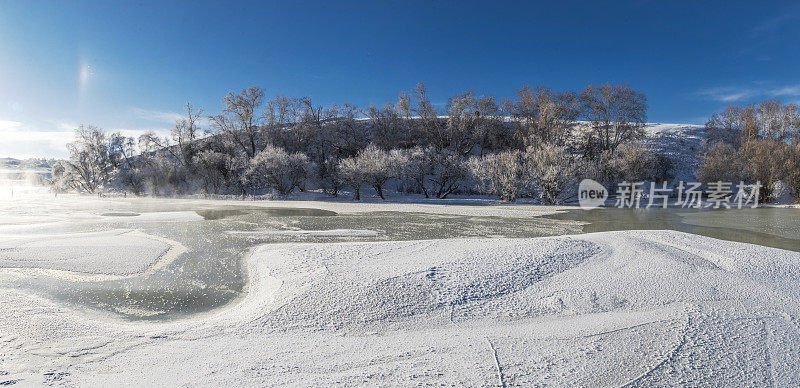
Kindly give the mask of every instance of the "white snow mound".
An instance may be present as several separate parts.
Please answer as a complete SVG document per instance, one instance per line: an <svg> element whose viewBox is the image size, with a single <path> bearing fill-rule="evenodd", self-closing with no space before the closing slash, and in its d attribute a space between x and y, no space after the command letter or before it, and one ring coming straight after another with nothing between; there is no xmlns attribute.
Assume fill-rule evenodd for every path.
<svg viewBox="0 0 800 388"><path fill-rule="evenodd" d="M672 231L632 231L531 239L457 239L430 241L262 245L248 258L249 290L240 302L210 315L172 323L126 323L88 318L49 301L14 290L0 288L0 382L50 383L56 375L62 384L84 386L131 385L310 385L504 385L655 386L676 385L793 386L800 383L800 326L800 253L724 241Z"/></svg>

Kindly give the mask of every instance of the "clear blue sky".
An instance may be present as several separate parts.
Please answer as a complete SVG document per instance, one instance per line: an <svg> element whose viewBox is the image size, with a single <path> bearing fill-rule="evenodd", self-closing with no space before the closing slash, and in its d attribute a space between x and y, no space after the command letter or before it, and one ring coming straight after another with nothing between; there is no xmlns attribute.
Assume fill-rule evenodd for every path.
<svg viewBox="0 0 800 388"><path fill-rule="evenodd" d="M650 122L702 123L712 112L728 104L775 97L788 101L800 101L800 4L789 2L761 3L673 1L600 2L406 1L311 2L83 1L26 1L0 0L0 156L64 155L63 143L77 123L95 124L109 130L137 132L149 129L166 131L187 99L214 114L221 108L220 99L226 92L252 85L262 86L268 94L307 95L320 104L348 102L361 106L391 100L420 81L427 83L433 102L444 103L449 95L469 89L504 98L526 83L576 89L590 83L627 82L648 95Z"/></svg>

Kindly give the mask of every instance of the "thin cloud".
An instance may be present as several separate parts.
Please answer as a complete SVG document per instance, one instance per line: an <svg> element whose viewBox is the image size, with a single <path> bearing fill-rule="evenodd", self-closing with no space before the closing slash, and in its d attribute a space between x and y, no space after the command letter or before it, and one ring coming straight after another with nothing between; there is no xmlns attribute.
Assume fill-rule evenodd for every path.
<svg viewBox="0 0 800 388"><path fill-rule="evenodd" d="M119 132L121 135L134 138L136 140L138 140L139 136L148 132L154 132L158 137L162 138L166 137L171 139L171 129L167 128L140 128L134 129L118 128L109 130L108 133Z"/></svg>
<svg viewBox="0 0 800 388"><path fill-rule="evenodd" d="M132 111L135 116L141 119L154 122L170 123L171 124L185 116L179 113L165 111L151 110L139 108L133 108Z"/></svg>
<svg viewBox="0 0 800 388"><path fill-rule="evenodd" d="M800 84L776 87L772 84L758 84L753 87L724 87L708 88L699 91L695 94L704 98L720 102L733 103L757 98L768 99L778 98L790 102L796 102L800 97Z"/></svg>
<svg viewBox="0 0 800 388"><path fill-rule="evenodd" d="M723 87L721 88L711 88L702 90L696 93L703 97L717 101L724 102L734 102L746 99L752 97L757 94L752 90L727 87Z"/></svg>
<svg viewBox="0 0 800 388"><path fill-rule="evenodd" d="M796 97L800 97L800 85L796 85L792 86L788 86L772 90L770 93L771 95L781 97L781 96Z"/></svg>
<svg viewBox="0 0 800 388"><path fill-rule="evenodd" d="M748 31L748 37L755 38L770 34L775 32L784 26L797 22L800 18L800 7L795 6L784 10L778 15L768 19L752 27Z"/></svg>

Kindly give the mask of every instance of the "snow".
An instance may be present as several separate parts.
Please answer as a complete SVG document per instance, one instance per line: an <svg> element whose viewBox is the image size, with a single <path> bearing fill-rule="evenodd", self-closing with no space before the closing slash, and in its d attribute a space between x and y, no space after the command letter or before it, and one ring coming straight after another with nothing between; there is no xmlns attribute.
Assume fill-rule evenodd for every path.
<svg viewBox="0 0 800 388"><path fill-rule="evenodd" d="M203 316L163 323L120 321L81 311L14 289L0 288L0 383L46 384L55 382L83 386L132 385L398 385L638 385L798 385L800 363L796 356L800 348L799 253L669 231L627 231L529 239L455 239L430 241L266 244L253 249L247 260L249 282L243 299Z"/></svg>
<svg viewBox="0 0 800 388"><path fill-rule="evenodd" d="M702 149L706 136L704 125L648 123L644 128L646 135L645 144L654 151L668 156L673 162L674 181L692 182L696 180L696 172L699 165L698 157Z"/></svg>
<svg viewBox="0 0 800 388"><path fill-rule="evenodd" d="M13 272L36 275L42 275L75 280L88 280L95 281L114 280L152 272L164 266L187 250L182 245L174 241L150 235L134 230L112 230L110 231L72 234L0 237L0 270L4 272Z"/></svg>

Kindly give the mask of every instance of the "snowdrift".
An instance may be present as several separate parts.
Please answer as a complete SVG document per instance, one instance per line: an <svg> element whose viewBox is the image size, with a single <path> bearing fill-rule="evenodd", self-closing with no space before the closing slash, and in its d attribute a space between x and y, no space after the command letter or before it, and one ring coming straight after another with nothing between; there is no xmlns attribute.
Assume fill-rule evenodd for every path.
<svg viewBox="0 0 800 388"><path fill-rule="evenodd" d="M13 381L30 384L60 382L81 385L322 385L451 384L477 386L520 385L797 385L800 381L800 326L800 253L724 241L672 231L630 231L531 239L461 239L395 242L261 245L248 258L249 286L243 299L210 315L164 324L113 321L14 290L0 289L0 382Z"/></svg>

